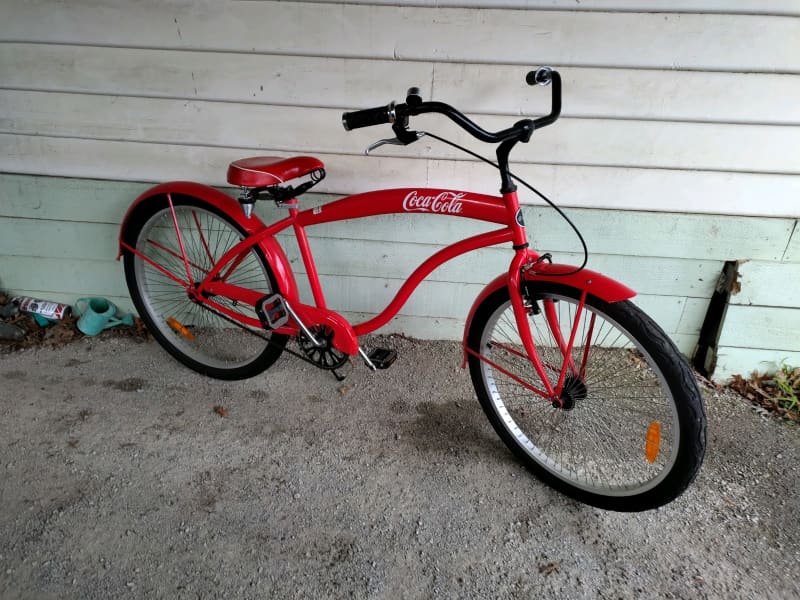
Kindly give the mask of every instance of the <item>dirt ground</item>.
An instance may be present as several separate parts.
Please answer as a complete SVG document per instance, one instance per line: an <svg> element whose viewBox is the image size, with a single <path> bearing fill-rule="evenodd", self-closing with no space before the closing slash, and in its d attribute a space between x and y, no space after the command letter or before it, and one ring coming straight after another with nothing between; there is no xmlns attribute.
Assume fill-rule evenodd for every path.
<svg viewBox="0 0 800 600"><path fill-rule="evenodd" d="M0 356L0 598L598 598L800 598L800 427L757 412L730 392L705 391L709 422L707 459L695 484L677 501L657 511L635 514L609 513L579 504L550 490L520 467L492 431L474 396L457 344L393 338L388 341L400 354L392 369L374 374L358 365L344 384L286 355L265 374L233 384L204 378L180 366L154 343L121 338L84 340L55 349L32 349Z"/></svg>

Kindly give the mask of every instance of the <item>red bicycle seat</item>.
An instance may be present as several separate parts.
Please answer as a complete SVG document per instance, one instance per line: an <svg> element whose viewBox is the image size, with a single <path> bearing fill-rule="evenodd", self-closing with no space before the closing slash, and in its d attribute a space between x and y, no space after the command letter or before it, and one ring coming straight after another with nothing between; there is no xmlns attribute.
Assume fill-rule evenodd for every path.
<svg viewBox="0 0 800 600"><path fill-rule="evenodd" d="M316 158L307 156L299 156L284 159L280 157L254 157L237 160L230 164L227 173L227 180L230 184L242 187L262 187L280 184L295 178L301 177L316 170L324 169L324 164Z"/></svg>

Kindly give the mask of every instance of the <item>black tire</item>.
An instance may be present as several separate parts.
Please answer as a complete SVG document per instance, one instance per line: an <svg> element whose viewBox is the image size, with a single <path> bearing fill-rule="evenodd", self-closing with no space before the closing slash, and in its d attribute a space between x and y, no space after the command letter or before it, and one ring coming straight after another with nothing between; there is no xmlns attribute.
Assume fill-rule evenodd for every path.
<svg viewBox="0 0 800 600"><path fill-rule="evenodd" d="M496 432L523 464L548 485L580 501L604 509L620 511L642 511L662 506L679 496L695 478L703 459L706 440L706 423L702 397L691 369L667 335L643 312L629 301L609 303L590 295L581 314L572 355L576 372L568 370L559 408L476 355L480 355L541 390L543 386L521 348L507 288L502 288L485 299L476 311L467 336L471 377L481 404ZM556 312L565 340L569 338L581 292L571 287L547 282L527 283L527 294L533 308L529 317L532 333L550 382L555 387L563 361L556 338L546 321L544 307L548 304ZM581 373L586 338L591 340L585 368Z"/></svg>
<svg viewBox="0 0 800 600"><path fill-rule="evenodd" d="M125 276L130 295L139 314L154 337L172 356L193 370L214 378L230 380L249 378L262 372L274 363L282 353L288 336L274 334L258 329L235 325L214 312L190 300L184 287L167 277L133 252L125 251L124 256ZM245 236L245 231L229 216L200 199L188 196L172 195L184 245L195 281L231 247ZM156 196L140 204L130 217L122 238L125 242L183 280L187 278L168 203L165 196ZM261 250L255 246L229 277L228 281L260 291L267 295L278 291L274 274ZM215 301L238 313L257 318L253 308L215 296Z"/></svg>

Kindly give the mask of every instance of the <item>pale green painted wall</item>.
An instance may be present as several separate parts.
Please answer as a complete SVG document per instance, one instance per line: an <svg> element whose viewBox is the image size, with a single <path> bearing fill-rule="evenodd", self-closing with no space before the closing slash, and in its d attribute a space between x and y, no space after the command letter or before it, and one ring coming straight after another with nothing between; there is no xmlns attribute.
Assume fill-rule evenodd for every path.
<svg viewBox="0 0 800 600"><path fill-rule="evenodd" d="M724 260L749 259L742 266L742 291L734 298L723 333L720 363L724 373L756 369L760 360L798 359L798 301L798 263L786 259L795 243L796 223L791 219L578 209L568 211L585 236L591 252L589 266L624 282L640 292L636 302L651 314L689 356L694 351L699 330ZM150 184L0 174L0 286L13 291L72 303L79 297L93 295L107 296L125 309L131 308L121 264L116 261L118 227L129 203ZM343 223L329 224L312 229L312 245L330 306L351 318L376 313L388 303L407 275L442 245L484 229L480 223L466 220L391 215ZM510 255L506 248L493 248L457 259L434 272L386 330L426 338L459 339L467 311L484 284L506 268ZM533 244L564 262L579 262L576 239L550 208L527 206L524 213ZM264 220L279 218L280 210L261 202L256 211ZM292 239L282 237L296 270L304 272ZM329 200L333 196L309 195L302 198L307 207Z"/></svg>

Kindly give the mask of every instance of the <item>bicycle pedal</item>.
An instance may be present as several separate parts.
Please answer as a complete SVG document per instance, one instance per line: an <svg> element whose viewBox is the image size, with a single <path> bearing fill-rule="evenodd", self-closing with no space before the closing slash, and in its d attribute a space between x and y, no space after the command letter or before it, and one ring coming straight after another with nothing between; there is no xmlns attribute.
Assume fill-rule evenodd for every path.
<svg viewBox="0 0 800 600"><path fill-rule="evenodd" d="M396 351L394 350L383 348L375 348L368 353L368 358L377 369L386 369L394 363L397 357Z"/></svg>
<svg viewBox="0 0 800 600"><path fill-rule="evenodd" d="M274 295L266 296L260 299L255 306L256 312L262 324L265 329L276 329L286 324L289 318L289 314L283 298L279 293Z"/></svg>

